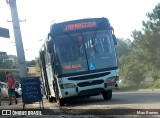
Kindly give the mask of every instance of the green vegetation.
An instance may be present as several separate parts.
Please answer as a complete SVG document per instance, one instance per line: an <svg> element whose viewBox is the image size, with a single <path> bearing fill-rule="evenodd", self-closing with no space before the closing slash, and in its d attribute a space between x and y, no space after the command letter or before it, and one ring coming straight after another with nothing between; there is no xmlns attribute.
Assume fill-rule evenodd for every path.
<svg viewBox="0 0 160 118"><path fill-rule="evenodd" d="M5 78L6 74L5 76L5 72L0 72L0 81L5 82L6 81Z"/></svg>
<svg viewBox="0 0 160 118"><path fill-rule="evenodd" d="M155 6L155 7L151 13L147 13L148 21L142 21L142 31L139 31L135 30L132 32L133 42L129 43L129 44L124 41L120 39L118 39L122 41L119 41L117 48L119 48L117 51L118 54L120 71L120 77L125 83L122 84L121 89L129 89L127 90L143 88L141 89L150 88L156 89L154 88L160 88L160 2L159 4ZM149 84L146 83L146 78L149 76L147 75L151 75L151 82L152 80L154 81ZM118 51L120 49L122 51Z"/></svg>
<svg viewBox="0 0 160 118"><path fill-rule="evenodd" d="M156 80L152 85L151 83L151 87L152 89L156 89L160 88L160 80Z"/></svg>
<svg viewBox="0 0 160 118"><path fill-rule="evenodd" d="M8 60L7 61L8 57L6 56L0 56L0 68L3 69L4 68L5 69L9 68L13 68L12 62ZM6 74L5 76L5 72L0 72L0 81L5 82L6 81L5 78Z"/></svg>
<svg viewBox="0 0 160 118"><path fill-rule="evenodd" d="M35 67L38 72L40 72L40 61L39 57L36 57L35 60L27 61L26 63L28 68L29 67Z"/></svg>
<svg viewBox="0 0 160 118"><path fill-rule="evenodd" d="M36 66L35 64L36 68L36 69L39 73L40 71L40 60L38 57L36 58L35 59Z"/></svg>
<svg viewBox="0 0 160 118"><path fill-rule="evenodd" d="M124 84L120 85L120 91L136 91L142 89L151 89L149 84L135 84L131 85L127 84Z"/></svg>
<svg viewBox="0 0 160 118"><path fill-rule="evenodd" d="M123 91L135 91L143 89L148 89L152 90L156 89L160 89L160 80L157 80L151 83L146 84L148 83L133 84L129 85L130 84L122 83L120 86L120 90Z"/></svg>

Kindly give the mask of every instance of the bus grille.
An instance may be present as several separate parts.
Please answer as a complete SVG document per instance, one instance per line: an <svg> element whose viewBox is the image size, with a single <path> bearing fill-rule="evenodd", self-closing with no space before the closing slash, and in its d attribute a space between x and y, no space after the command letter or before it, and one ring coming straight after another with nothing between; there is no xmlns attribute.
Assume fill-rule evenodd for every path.
<svg viewBox="0 0 160 118"><path fill-rule="evenodd" d="M77 84L78 87L82 87L89 86L96 85L104 83L104 80L88 80L90 81L82 82Z"/></svg>
<svg viewBox="0 0 160 118"><path fill-rule="evenodd" d="M110 72L103 72L105 73L100 73L96 74L86 75L75 77L68 78L68 80L73 80L75 81L78 80L76 81L81 80L85 80L98 78L103 77L110 74Z"/></svg>
<svg viewBox="0 0 160 118"><path fill-rule="evenodd" d="M102 93L105 91L103 88L96 88L94 89L84 90L79 92L78 95L81 95L79 96L84 95L92 95Z"/></svg>

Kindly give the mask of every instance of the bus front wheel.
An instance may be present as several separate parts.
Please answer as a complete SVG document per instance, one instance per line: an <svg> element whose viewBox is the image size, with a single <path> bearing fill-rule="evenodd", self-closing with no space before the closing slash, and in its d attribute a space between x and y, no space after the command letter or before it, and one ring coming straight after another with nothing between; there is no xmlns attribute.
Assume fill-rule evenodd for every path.
<svg viewBox="0 0 160 118"><path fill-rule="evenodd" d="M102 93L102 95L105 101L106 100L111 100L112 96L112 90L107 90L109 91L104 91L106 92Z"/></svg>

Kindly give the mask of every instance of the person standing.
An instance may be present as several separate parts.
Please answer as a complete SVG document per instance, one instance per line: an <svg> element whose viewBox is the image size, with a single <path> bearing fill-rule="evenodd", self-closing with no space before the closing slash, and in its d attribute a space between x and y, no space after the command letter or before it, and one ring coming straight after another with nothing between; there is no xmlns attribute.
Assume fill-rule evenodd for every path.
<svg viewBox="0 0 160 118"><path fill-rule="evenodd" d="M17 104L17 100L15 94L15 89L16 79L10 72L6 72L6 80L8 87L8 93L10 102L9 105L12 105L12 97L16 98L15 99L15 104Z"/></svg>

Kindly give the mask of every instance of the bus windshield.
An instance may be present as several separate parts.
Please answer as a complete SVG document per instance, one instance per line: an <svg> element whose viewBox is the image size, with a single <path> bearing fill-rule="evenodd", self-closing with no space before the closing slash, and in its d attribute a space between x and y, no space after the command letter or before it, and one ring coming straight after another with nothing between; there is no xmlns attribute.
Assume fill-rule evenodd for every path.
<svg viewBox="0 0 160 118"><path fill-rule="evenodd" d="M54 41L55 41L55 50L58 60L59 64L58 68L60 68L61 72L59 73L63 74L76 72L85 71L87 70L87 64L85 52L84 46L82 38L82 36L78 34L74 34L72 35L66 34L68 35L56 37Z"/></svg>
<svg viewBox="0 0 160 118"><path fill-rule="evenodd" d="M116 55L115 51L114 44L112 37L111 32L110 30L103 30L105 31L101 31L86 33L84 35L85 49L86 49L88 65L89 70L95 70L108 68L112 67L116 67L117 66Z"/></svg>
<svg viewBox="0 0 160 118"><path fill-rule="evenodd" d="M111 35L111 31L103 30L105 31L95 31L82 33L76 34L68 34L63 36L59 36L55 37L54 42L55 40L55 51L59 61L59 68L61 68L61 74L66 74L83 71L90 71L95 70L108 68L117 66L116 61L115 51L113 47L114 47L113 41Z"/></svg>

